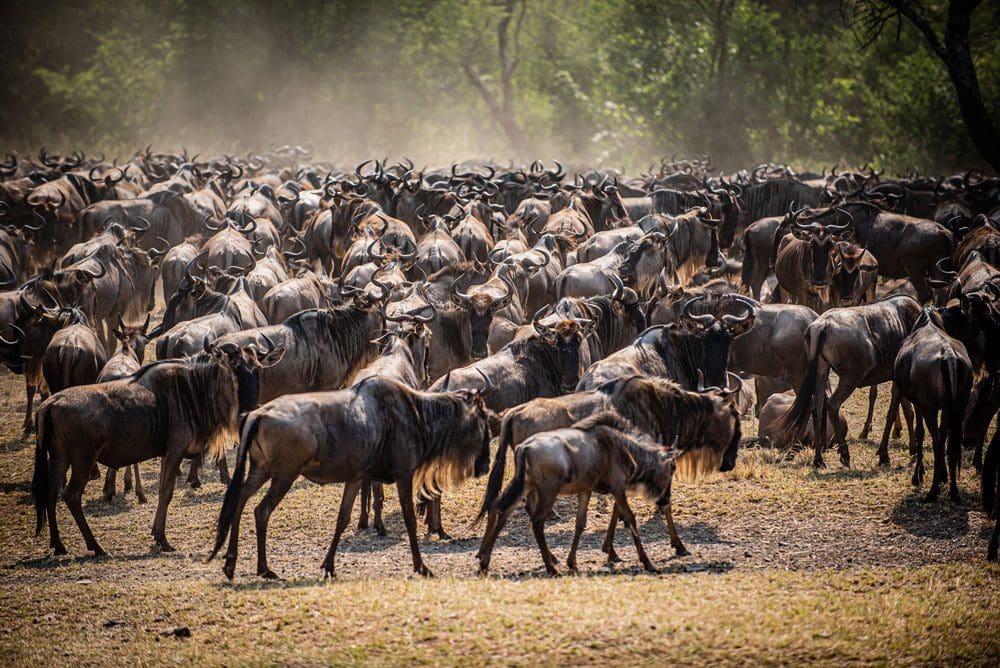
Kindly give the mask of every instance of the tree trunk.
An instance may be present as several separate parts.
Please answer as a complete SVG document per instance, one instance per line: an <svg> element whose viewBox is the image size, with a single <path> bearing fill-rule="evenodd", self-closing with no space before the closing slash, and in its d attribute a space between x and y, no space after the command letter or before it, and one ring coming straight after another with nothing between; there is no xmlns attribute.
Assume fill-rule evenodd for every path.
<svg viewBox="0 0 1000 668"><path fill-rule="evenodd" d="M956 93L963 121L970 137L982 158L1000 173L1000 132L990 118L984 105L969 42L972 14L978 4L979 0L951 0L945 28L945 44L944 53L940 55L946 66Z"/></svg>

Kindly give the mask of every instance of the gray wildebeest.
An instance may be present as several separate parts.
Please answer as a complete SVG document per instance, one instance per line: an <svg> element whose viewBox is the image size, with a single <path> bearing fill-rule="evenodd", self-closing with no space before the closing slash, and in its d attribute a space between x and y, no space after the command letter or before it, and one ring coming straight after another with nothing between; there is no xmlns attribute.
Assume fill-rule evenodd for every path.
<svg viewBox="0 0 1000 668"><path fill-rule="evenodd" d="M438 496L443 485L458 485L470 476L486 474L489 462L488 412L477 391L430 393L417 391L389 378L371 378L346 390L285 396L271 402L248 415L243 431L234 475L223 502L214 549L209 558L213 558L229 535L224 572L230 580L234 575L237 557L240 518L247 501L270 479L268 492L255 509L258 576L276 578L266 559L266 535L270 515L300 475L318 484L346 483L331 545L322 566L327 577L335 576L334 558L341 535L349 522L354 501L364 478L396 484L411 549L414 571L425 576L433 575L421 558L417 536L413 489L423 498Z"/></svg>
<svg viewBox="0 0 1000 668"><path fill-rule="evenodd" d="M931 436L934 458L934 470L931 487L926 497L928 501L936 501L940 485L950 478L949 496L955 504L961 501L957 483L962 445L962 426L973 384L973 369L966 347L958 340L948 334L940 317L932 307L925 307L910 333L903 342L895 359L892 398L879 450L880 465L889 465L888 447L889 427L901 398L911 401L917 417L914 448L916 456L913 485L921 485L924 476L923 455L924 423Z"/></svg>
<svg viewBox="0 0 1000 668"><path fill-rule="evenodd" d="M523 498L547 573L554 576L559 574L544 535L544 524L558 496L576 495L578 504L575 529L567 563L568 570L577 571L576 553L580 537L586 525L587 508L592 492L611 494L634 540L640 562L647 571L657 571L643 548L634 514L628 504L626 491L641 491L653 500L666 518L671 499L671 485L675 465L673 449L662 447L613 412L603 412L570 427L536 434L521 444L515 454L515 472L512 481L490 508L491 514L479 553L480 572L487 573L495 541L517 504Z"/></svg>
<svg viewBox="0 0 1000 668"><path fill-rule="evenodd" d="M823 467L822 449L826 439L825 410L836 416L845 401L855 389L891 380L897 352L920 314L920 305L908 296L896 296L874 304L832 309L819 316L806 330L806 343L809 362L804 378L797 390L795 402L778 427L788 440L796 441L801 438L806 422L812 417L815 448L813 466ZM842 465L850 466L850 455L846 440L846 430L840 427L835 431ZM835 372L839 379L837 388L827 400L830 371Z"/></svg>
<svg viewBox="0 0 1000 668"><path fill-rule="evenodd" d="M43 402L36 417L37 437L33 490L36 513L36 534L40 533L48 518L51 548L58 554L67 554L56 524L56 504L61 492L85 540L88 549L98 555L105 555L86 522L81 503L83 491L96 462L116 469L156 457L161 457L158 504L152 531L156 546L163 551L174 551L165 536L166 514L182 459L209 451L219 456L225 446L236 439L238 411L243 408L240 399L257 388L259 367L272 363L283 351L279 350L258 360L254 350L240 350L234 356L215 349L201 360L153 363L131 377L107 383L68 388ZM71 469L70 481L63 491L66 474Z"/></svg>

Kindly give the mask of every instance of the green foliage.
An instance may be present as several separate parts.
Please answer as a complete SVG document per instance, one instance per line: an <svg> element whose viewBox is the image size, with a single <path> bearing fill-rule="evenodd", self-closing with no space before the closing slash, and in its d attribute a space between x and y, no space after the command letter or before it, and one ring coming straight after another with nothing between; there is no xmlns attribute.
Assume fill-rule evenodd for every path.
<svg viewBox="0 0 1000 668"><path fill-rule="evenodd" d="M10 92L0 115L0 141L26 151L43 143L95 147L123 153L150 142L232 151L286 141L314 143L321 154L346 160L362 155L407 153L422 161L509 155L512 148L497 119L462 69L468 63L495 97L503 98L496 28L504 7L494 0L382 0L361 6L346 0L324 3L295 0L250 4L231 1L160 0L142 3L6 3L3 13L12 47L0 56ZM905 25L898 40L885 35L872 51L861 53L830 1L684 0L666 3L643 0L569 1L555 5L528 0L514 41L513 116L536 153L641 169L663 154L711 152L718 163L731 169L769 158L804 165L874 162L899 169L912 165L939 171L981 163L959 120L954 94L942 64L925 48L920 35ZM975 51L983 93L995 119L1000 119L1000 44L980 39Z"/></svg>

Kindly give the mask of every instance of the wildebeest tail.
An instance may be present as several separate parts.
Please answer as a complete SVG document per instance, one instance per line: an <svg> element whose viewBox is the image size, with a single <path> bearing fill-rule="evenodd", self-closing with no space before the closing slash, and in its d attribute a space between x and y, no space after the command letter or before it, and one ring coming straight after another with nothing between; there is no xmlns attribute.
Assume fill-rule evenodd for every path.
<svg viewBox="0 0 1000 668"><path fill-rule="evenodd" d="M476 527L490 511L501 490L505 472L506 454L511 445L512 437L512 419L503 419L501 425L498 446L494 463L489 476L486 490L481 507L472 524Z"/></svg>
<svg viewBox="0 0 1000 668"><path fill-rule="evenodd" d="M826 329L820 329L818 335L809 347L809 360L806 373L800 386L796 391L795 399L791 408L779 421L776 427L776 433L781 434L783 440L790 443L799 439L802 429L810 417L816 391L824 392L826 388L817 388L819 374L818 369L826 336Z"/></svg>
<svg viewBox="0 0 1000 668"><path fill-rule="evenodd" d="M515 462L515 471L514 476L510 483L496 502L492 510L498 513L501 513L518 502L524 494L526 469L526 460L527 452L524 448L515 452L514 458Z"/></svg>
<svg viewBox="0 0 1000 668"><path fill-rule="evenodd" d="M35 465L33 474L32 491L36 513L36 536L40 534L46 523L46 513L50 490L49 457L52 434L52 424L49 410L47 406L43 406L36 415L36 435Z"/></svg>
<svg viewBox="0 0 1000 668"><path fill-rule="evenodd" d="M250 448L258 430L260 421L259 416L251 413L245 423L239 448L234 472L226 491L218 520L215 546L205 562L211 561L218 552L225 541L231 528L240 496L245 482L247 463Z"/></svg>

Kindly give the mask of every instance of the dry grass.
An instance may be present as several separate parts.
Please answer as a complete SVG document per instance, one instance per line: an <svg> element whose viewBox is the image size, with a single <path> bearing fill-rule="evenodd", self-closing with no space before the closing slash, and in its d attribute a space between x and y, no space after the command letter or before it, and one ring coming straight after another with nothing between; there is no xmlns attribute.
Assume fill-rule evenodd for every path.
<svg viewBox="0 0 1000 668"><path fill-rule="evenodd" d="M675 514L692 557L673 557L662 525L648 504L636 502L646 548L664 572L656 577L639 572L631 542L619 531L618 549L625 562L614 569L605 565L599 546L610 508L605 500L594 500L579 560L583 576L554 580L541 577L541 560L522 513L516 513L498 545L489 579L475 576L476 532L468 526L484 487L481 479L445 497L444 518L456 541L422 540L426 561L441 579L426 581L412 577L398 504L390 493L386 538L350 530L341 545L335 582L321 582L319 566L331 536L341 491L299 482L274 514L269 535L271 566L289 581L269 584L255 579L252 512L246 512L236 584L226 583L219 562L204 564L223 490L214 473L204 473L200 491L180 483L168 516L168 535L180 552L170 555L150 554L157 468L152 461L141 466L151 504L139 506L132 497L101 503L99 481L88 484L84 510L111 559L92 560L64 506L58 512L70 557L49 558L46 537L33 538L33 512L29 498L33 449L16 439L23 391L19 379L0 377L0 656L5 664L38 665L63 660L86 664L196 662L209 664L403 662L450 663L732 663L867 662L996 664L1000 658L1000 571L983 560L989 524L978 508L978 483L970 465L963 470L964 505L922 504L910 485L903 445L894 442L891 469L877 469L872 443L852 442L855 469L812 471L807 452L785 462L773 449L745 450L735 471L676 487ZM550 547L564 558L572 531L573 502L560 503L561 520L547 527ZM857 395L849 406L852 432L862 423L864 397ZM176 624L191 627L190 639L160 636L161 631Z"/></svg>

